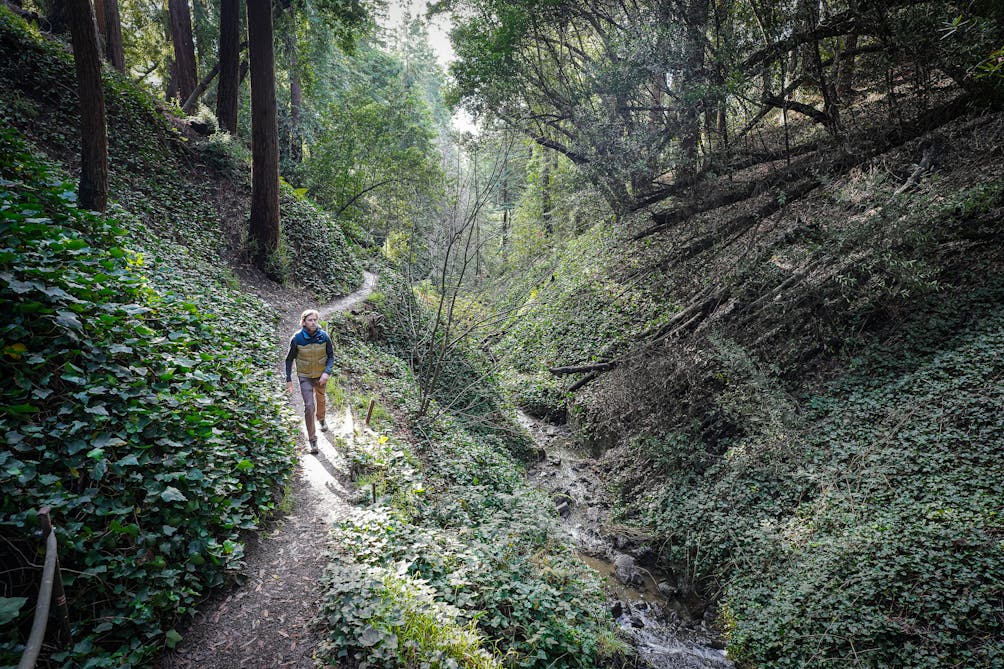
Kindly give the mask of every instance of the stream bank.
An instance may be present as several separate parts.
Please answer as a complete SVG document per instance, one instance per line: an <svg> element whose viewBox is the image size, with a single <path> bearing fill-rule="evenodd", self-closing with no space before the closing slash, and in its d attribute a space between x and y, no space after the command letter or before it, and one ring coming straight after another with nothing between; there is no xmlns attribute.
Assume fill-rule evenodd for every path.
<svg viewBox="0 0 1004 669"><path fill-rule="evenodd" d="M583 452L567 426L554 425L520 412L517 417L534 439L540 454L539 460L528 469L528 477L535 486L550 496L582 561L603 578L611 612L634 647L643 665L652 669L723 669L735 667L725 654L720 634L713 626L714 611L693 595L676 574L663 573L647 565L648 551L645 539L630 528L616 525L611 520L612 503L606 491L599 460Z"/></svg>

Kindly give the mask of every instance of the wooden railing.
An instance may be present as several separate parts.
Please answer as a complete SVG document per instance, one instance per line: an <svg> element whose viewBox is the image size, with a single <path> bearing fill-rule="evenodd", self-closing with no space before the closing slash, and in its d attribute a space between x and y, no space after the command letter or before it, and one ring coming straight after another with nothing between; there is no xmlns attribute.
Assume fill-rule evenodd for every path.
<svg viewBox="0 0 1004 669"><path fill-rule="evenodd" d="M59 638L63 643L70 643L70 632L67 605L59 566L56 535L51 520L49 506L39 510L39 517L46 543L45 559L41 583L31 631L19 664L17 669L34 669L45 637L51 607L54 603L60 626Z"/></svg>

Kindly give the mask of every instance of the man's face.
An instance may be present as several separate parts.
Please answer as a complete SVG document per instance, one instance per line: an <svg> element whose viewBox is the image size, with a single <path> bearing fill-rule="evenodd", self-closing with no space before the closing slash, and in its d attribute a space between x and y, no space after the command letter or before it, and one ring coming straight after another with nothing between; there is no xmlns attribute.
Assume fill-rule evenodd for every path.
<svg viewBox="0 0 1004 669"><path fill-rule="evenodd" d="M304 319L303 324L310 333L316 332L318 325L318 316L313 314L308 316Z"/></svg>

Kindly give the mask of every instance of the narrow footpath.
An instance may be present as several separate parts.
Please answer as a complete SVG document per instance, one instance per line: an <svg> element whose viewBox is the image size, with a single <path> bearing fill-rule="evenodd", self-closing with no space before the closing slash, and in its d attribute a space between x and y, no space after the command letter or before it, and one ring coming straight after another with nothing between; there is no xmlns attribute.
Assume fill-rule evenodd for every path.
<svg viewBox="0 0 1004 669"><path fill-rule="evenodd" d="M182 640L174 650L165 654L157 665L161 669L314 669L313 653L321 639L321 629L312 622L321 602L321 576L327 563L331 525L352 514L349 467L343 454L333 446L338 437L350 440L357 430L348 407L338 416L328 412L329 433L318 432L319 454L307 455L305 450L290 485L284 505L288 510L247 543L243 584L226 590L207 601L182 633ZM366 271L363 286L355 292L320 308L322 323L334 312L348 310L365 299L373 290L378 277ZM299 328L300 307L284 315L279 331L285 337ZM302 417L302 399L294 392L291 402ZM300 449L306 444L306 434L301 422ZM282 346L277 369L282 369L285 351Z"/></svg>

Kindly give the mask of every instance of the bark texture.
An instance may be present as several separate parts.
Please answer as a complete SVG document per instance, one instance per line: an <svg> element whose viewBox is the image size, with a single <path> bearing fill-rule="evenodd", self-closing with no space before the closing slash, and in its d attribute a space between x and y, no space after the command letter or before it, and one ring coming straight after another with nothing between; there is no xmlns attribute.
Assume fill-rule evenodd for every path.
<svg viewBox="0 0 1004 669"><path fill-rule="evenodd" d="M239 0L221 0L220 11L220 35L219 76L217 94L217 117L220 127L233 135L237 134L239 81L240 75L239 50L240 16L239 12L240 6Z"/></svg>
<svg viewBox="0 0 1004 669"><path fill-rule="evenodd" d="M89 0L66 0L65 6L71 34L80 105L81 133L81 176L78 197L80 205L85 208L102 212L106 209L108 186L108 147L104 99L101 78L101 59L98 43L95 19Z"/></svg>
<svg viewBox="0 0 1004 669"><path fill-rule="evenodd" d="M188 99L195 90L197 83L197 74L191 16L188 0L169 0L169 11L176 70L175 74L179 98L183 101Z"/></svg>
<svg viewBox="0 0 1004 669"><path fill-rule="evenodd" d="M105 55L108 62L121 72L125 72L125 62L118 0L103 0L105 20Z"/></svg>
<svg viewBox="0 0 1004 669"><path fill-rule="evenodd" d="M252 154L252 195L250 221L250 235L254 248L255 259L260 268L265 269L270 255L277 249L279 236L278 165L278 135L275 84L274 49L271 3L264 0L248 0L247 13L251 78Z"/></svg>

